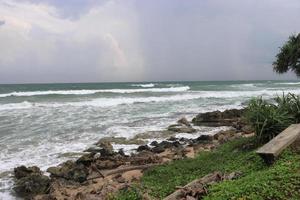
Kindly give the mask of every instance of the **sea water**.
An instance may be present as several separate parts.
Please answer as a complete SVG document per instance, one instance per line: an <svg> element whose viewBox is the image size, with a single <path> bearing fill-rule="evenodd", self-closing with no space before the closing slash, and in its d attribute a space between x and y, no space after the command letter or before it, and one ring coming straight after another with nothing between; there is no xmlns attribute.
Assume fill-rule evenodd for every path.
<svg viewBox="0 0 300 200"><path fill-rule="evenodd" d="M78 154L101 138L109 136L131 138L140 133L164 129L169 125L176 122L179 118L184 116L191 120L198 113L217 110L223 110L233 108L242 108L252 97L261 96L269 100L277 95L290 92L300 94L300 83L295 81L237 81L211 82L168 82L134 83L98 83L50 84L0 85L0 199L16 199L11 189L13 184L12 173L13 168L20 165L37 165L44 170L51 166L56 165L69 159L75 159ZM210 133L219 129L200 127L197 134ZM123 148L127 151L134 149L138 145L120 145L114 145L115 148ZM196 135L185 134L192 137Z"/></svg>

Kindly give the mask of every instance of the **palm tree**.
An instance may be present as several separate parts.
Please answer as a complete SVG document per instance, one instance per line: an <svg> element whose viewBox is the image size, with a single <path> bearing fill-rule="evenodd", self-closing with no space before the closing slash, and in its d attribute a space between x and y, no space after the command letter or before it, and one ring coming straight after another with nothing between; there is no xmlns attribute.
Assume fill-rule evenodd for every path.
<svg viewBox="0 0 300 200"><path fill-rule="evenodd" d="M276 55L276 60L273 64L273 68L275 72L280 73L284 73L288 71L293 71L299 78L300 76L300 33L297 35L292 35L290 36L288 41L280 48L280 52Z"/></svg>

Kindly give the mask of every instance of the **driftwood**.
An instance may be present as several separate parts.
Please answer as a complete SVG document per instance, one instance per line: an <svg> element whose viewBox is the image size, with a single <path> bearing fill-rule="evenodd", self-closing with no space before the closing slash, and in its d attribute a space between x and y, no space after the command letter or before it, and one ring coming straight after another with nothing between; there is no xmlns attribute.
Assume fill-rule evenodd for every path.
<svg viewBox="0 0 300 200"><path fill-rule="evenodd" d="M107 176L115 174L122 173L133 170L144 170L157 165L159 164L147 164L145 165L131 166L118 168L110 170L105 170L104 172L104 170L100 172L100 170L98 170L99 174L101 174L101 176L93 177L88 179L88 180L92 180L94 179L107 177Z"/></svg>
<svg viewBox="0 0 300 200"><path fill-rule="evenodd" d="M185 198L187 195L192 196L197 196L199 197L207 194L207 191L206 186L213 183L218 182L222 180L222 174L219 172L215 172L211 174L209 174L199 179L193 181L183 187L179 187L179 189L165 198L163 199L166 200L179 200Z"/></svg>
<svg viewBox="0 0 300 200"><path fill-rule="evenodd" d="M267 164L272 164L282 151L296 141L300 136L300 124L292 124L286 129L266 144L257 150L256 153L262 157Z"/></svg>

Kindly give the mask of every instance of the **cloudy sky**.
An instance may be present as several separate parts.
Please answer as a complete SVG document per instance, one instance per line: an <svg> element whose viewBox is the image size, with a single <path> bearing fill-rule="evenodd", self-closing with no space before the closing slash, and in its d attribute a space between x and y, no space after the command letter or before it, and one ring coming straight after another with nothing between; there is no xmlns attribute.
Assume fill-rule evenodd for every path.
<svg viewBox="0 0 300 200"><path fill-rule="evenodd" d="M295 78L294 74L276 75L272 70L272 63L280 45L285 41L290 34L300 32L300 0L162 0L30 0L0 0L0 83L63 82L139 81L180 80L225 80L288 79Z"/></svg>

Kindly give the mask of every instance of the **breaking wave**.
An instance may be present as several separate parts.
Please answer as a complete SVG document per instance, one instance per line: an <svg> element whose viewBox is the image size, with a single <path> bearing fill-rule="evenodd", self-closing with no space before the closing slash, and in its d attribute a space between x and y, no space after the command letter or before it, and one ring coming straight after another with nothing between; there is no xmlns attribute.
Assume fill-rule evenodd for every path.
<svg viewBox="0 0 300 200"><path fill-rule="evenodd" d="M183 92L188 90L191 88L188 86L182 86L184 87L180 87L160 88L140 89L113 89L93 90L57 90L41 91L21 92L15 92L3 94L0 94L0 97L7 97L14 96L18 97L23 96L30 96L51 95L86 95L100 93L118 93L122 94L129 93L153 92Z"/></svg>

